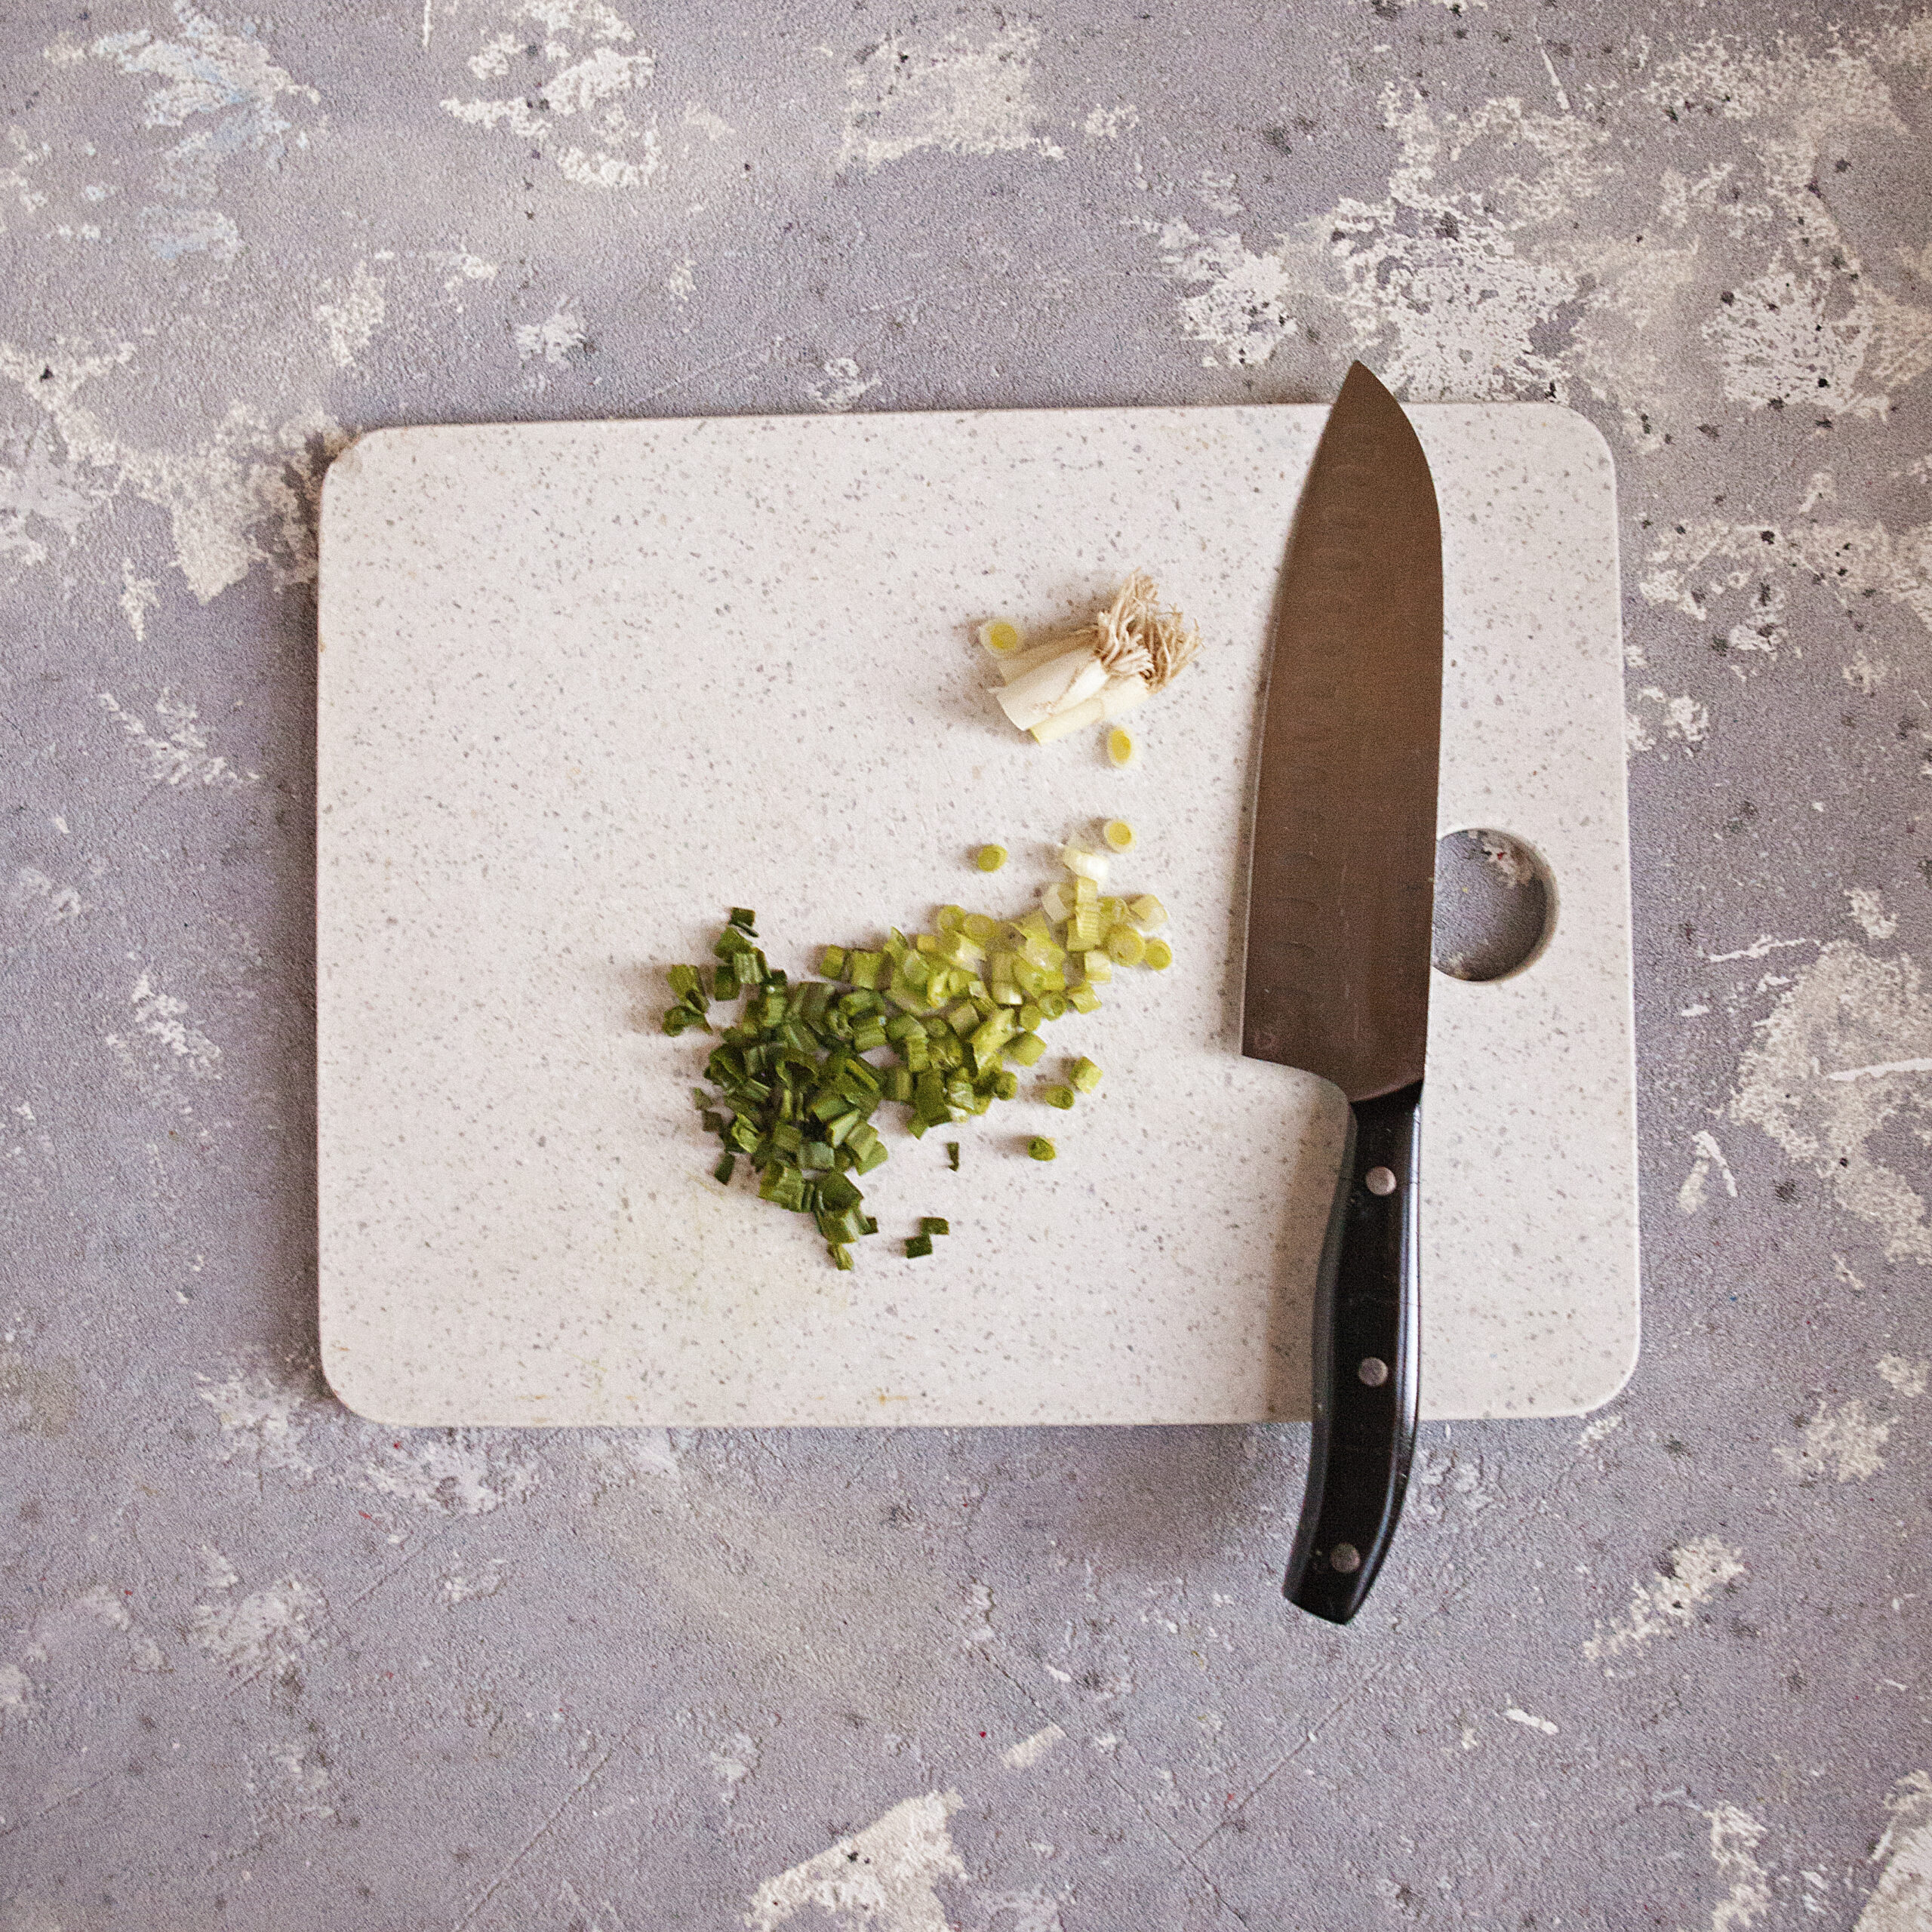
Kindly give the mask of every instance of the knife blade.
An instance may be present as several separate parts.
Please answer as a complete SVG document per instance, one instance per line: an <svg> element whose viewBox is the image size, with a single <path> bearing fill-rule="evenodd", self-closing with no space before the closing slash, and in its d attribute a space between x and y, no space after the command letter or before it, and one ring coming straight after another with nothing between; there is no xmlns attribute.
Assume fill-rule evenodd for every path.
<svg viewBox="0 0 1932 1932"><path fill-rule="evenodd" d="M1312 1614L1346 1624L1361 1606L1392 1539L1407 1479L1420 1397L1420 1133L1429 1007L1442 670L1441 549L1438 509L1427 460L1404 412L1359 361L1352 365L1325 426L1297 510L1278 598L1265 709L1253 837L1242 1035L1244 1055L1306 1069L1334 1082L1350 1105L1351 1122L1318 1276L1313 1353L1313 1431L1307 1487L1284 1592Z"/></svg>

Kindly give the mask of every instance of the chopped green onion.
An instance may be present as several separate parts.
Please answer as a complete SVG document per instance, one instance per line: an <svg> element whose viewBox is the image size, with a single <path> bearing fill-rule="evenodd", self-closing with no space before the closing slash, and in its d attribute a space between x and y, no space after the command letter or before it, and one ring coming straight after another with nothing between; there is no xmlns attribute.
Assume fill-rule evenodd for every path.
<svg viewBox="0 0 1932 1932"><path fill-rule="evenodd" d="M1106 950L1112 961L1119 964L1130 966L1140 964L1144 958L1147 944L1140 934L1128 925L1115 926L1108 934Z"/></svg>
<svg viewBox="0 0 1932 1932"><path fill-rule="evenodd" d="M922 1233L907 1238L905 1243L905 1254L908 1258L918 1258L930 1256L933 1252L931 1237L928 1235Z"/></svg>
<svg viewBox="0 0 1932 1932"><path fill-rule="evenodd" d="M921 1234L928 1236L944 1236L949 1234L949 1222L944 1218L933 1217L921 1217L919 1226Z"/></svg>
<svg viewBox="0 0 1932 1932"><path fill-rule="evenodd" d="M1069 1004L1075 1010L1083 1014L1090 1013L1099 1008L1102 1004L1100 998L1091 986L1084 985L1069 990L1066 995Z"/></svg>
<svg viewBox="0 0 1932 1932"><path fill-rule="evenodd" d="M823 951L819 970L823 979L832 982L844 980L847 956L844 949L829 945Z"/></svg>
<svg viewBox="0 0 1932 1932"><path fill-rule="evenodd" d="M1112 977L1112 962L1106 952L1097 949L1087 951L1082 956L1082 969L1089 983L1103 983L1110 980Z"/></svg>
<svg viewBox="0 0 1932 1932"><path fill-rule="evenodd" d="M1072 915L1075 903L1072 888L1066 881L1054 881L1044 890L1041 901L1041 909L1048 919L1057 924L1063 922Z"/></svg>
<svg viewBox="0 0 1932 1932"><path fill-rule="evenodd" d="M842 1243L835 1241L828 1243L828 1252L835 1266L841 1271L851 1271L854 1265L850 1247Z"/></svg>
<svg viewBox="0 0 1932 1932"><path fill-rule="evenodd" d="M1125 767L1134 761L1137 753L1136 741L1125 728L1116 726L1109 731L1106 740L1107 753L1111 762L1116 767Z"/></svg>
<svg viewBox="0 0 1932 1932"><path fill-rule="evenodd" d="M955 1171L958 1171L960 1164L960 1143L955 1141L946 1143L949 1169Z"/></svg>
<svg viewBox="0 0 1932 1932"><path fill-rule="evenodd" d="M1008 855L1005 848L995 844L988 844L979 848L974 862L978 869L984 873L992 873L1000 869L1005 863Z"/></svg>
<svg viewBox="0 0 1932 1932"><path fill-rule="evenodd" d="M1018 653L1023 646L1023 635L1018 626L1006 619L995 619L980 624L977 634L982 645L995 658L1009 659Z"/></svg>
<svg viewBox="0 0 1932 1932"><path fill-rule="evenodd" d="M1060 863L1069 872L1098 884L1105 881L1107 870L1107 860L1076 841L1070 841L1062 848L1060 855Z"/></svg>
<svg viewBox="0 0 1932 1932"><path fill-rule="evenodd" d="M1030 1158L1038 1161L1051 1161L1057 1157L1057 1149L1051 1139L1035 1136L1028 1140L1026 1150Z"/></svg>
<svg viewBox="0 0 1932 1932"><path fill-rule="evenodd" d="M1137 897L1128 903L1128 912L1134 923L1145 932L1151 932L1167 924L1168 915L1161 900L1152 894L1146 894Z"/></svg>
<svg viewBox="0 0 1932 1932"><path fill-rule="evenodd" d="M1008 1056L1023 1066L1030 1067L1036 1064L1046 1052L1046 1043L1037 1032L1029 1030L1013 1040L1006 1050Z"/></svg>
<svg viewBox="0 0 1932 1932"><path fill-rule="evenodd" d="M1102 835L1107 844L1115 851L1125 851L1135 844L1135 835L1131 825L1123 820L1115 819L1107 821L1103 827Z"/></svg>
<svg viewBox="0 0 1932 1932"><path fill-rule="evenodd" d="M1056 1084L1044 1090L1041 1097L1046 1104L1063 1110L1072 1109L1076 1101L1073 1089L1067 1085Z"/></svg>
<svg viewBox="0 0 1932 1932"><path fill-rule="evenodd" d="M732 908L728 915L728 924L755 936L755 914L747 908Z"/></svg>
<svg viewBox="0 0 1932 1932"><path fill-rule="evenodd" d="M1069 1078L1072 1085L1081 1091L1090 1093L1097 1089L1103 1078L1103 1070L1089 1058L1082 1057L1075 1061L1069 1071Z"/></svg>
<svg viewBox="0 0 1932 1932"><path fill-rule="evenodd" d="M721 1183L728 1185L732 1180L735 1168L736 1155L728 1151L721 1156L713 1169L714 1177Z"/></svg>
<svg viewBox="0 0 1932 1932"><path fill-rule="evenodd" d="M1164 971L1171 965L1174 956L1171 946L1164 939L1155 937L1146 940L1142 964L1155 971Z"/></svg>
<svg viewBox="0 0 1932 1932"><path fill-rule="evenodd" d="M1002 1069L994 1076L993 1089L998 1098L1003 1101L1010 1101L1017 1097L1019 1088L1018 1075L1010 1069Z"/></svg>
<svg viewBox="0 0 1932 1932"><path fill-rule="evenodd" d="M1063 989L1050 988L1041 994L1038 1004L1043 1019L1051 1022L1063 1018L1069 1008L1068 998Z"/></svg>
<svg viewBox="0 0 1932 1932"><path fill-rule="evenodd" d="M877 988L881 968L884 963L884 955L880 952L859 951L848 953L846 960L847 975L855 988L871 990Z"/></svg>

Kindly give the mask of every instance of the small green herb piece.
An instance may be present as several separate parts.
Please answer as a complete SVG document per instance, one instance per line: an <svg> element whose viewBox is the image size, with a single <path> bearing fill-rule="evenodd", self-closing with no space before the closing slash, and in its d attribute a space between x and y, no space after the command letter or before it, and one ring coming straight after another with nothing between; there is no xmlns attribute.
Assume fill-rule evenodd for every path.
<svg viewBox="0 0 1932 1932"><path fill-rule="evenodd" d="M931 1235L923 1233L909 1238L905 1241L905 1254L908 1258L919 1258L930 1256L933 1251Z"/></svg>
<svg viewBox="0 0 1932 1932"><path fill-rule="evenodd" d="M728 924L755 937L755 914L751 909L743 908L732 908L728 915Z"/></svg>
<svg viewBox="0 0 1932 1932"><path fill-rule="evenodd" d="M920 1234L928 1236L943 1236L949 1234L949 1223L945 1218L934 1217L922 1217L919 1223Z"/></svg>
<svg viewBox="0 0 1932 1932"><path fill-rule="evenodd" d="M974 862L980 872L989 874L998 871L1005 864L1008 854L1005 848L995 844L988 844L979 848Z"/></svg>
<svg viewBox="0 0 1932 1932"><path fill-rule="evenodd" d="M1056 1084L1046 1088L1040 1097L1046 1104L1063 1110L1072 1109L1075 1103L1075 1095L1071 1086Z"/></svg>
<svg viewBox="0 0 1932 1932"><path fill-rule="evenodd" d="M1171 965L1174 956L1171 946L1164 940L1157 937L1147 940L1142 964L1155 971L1164 971Z"/></svg>
<svg viewBox="0 0 1932 1932"><path fill-rule="evenodd" d="M1030 1158L1038 1161L1050 1161L1057 1158L1057 1149L1053 1141L1048 1138L1037 1136L1029 1139L1026 1150Z"/></svg>
<svg viewBox="0 0 1932 1932"><path fill-rule="evenodd" d="M1036 1064L1046 1052L1046 1042L1037 1032L1029 1031L1013 1041L1006 1049L1008 1056L1022 1066L1030 1067Z"/></svg>
<svg viewBox="0 0 1932 1932"><path fill-rule="evenodd" d="M1091 1093L1097 1088L1103 1078L1103 1069L1088 1057L1082 1057L1075 1061L1069 1070L1069 1076L1071 1084L1081 1092Z"/></svg>
<svg viewBox="0 0 1932 1932"><path fill-rule="evenodd" d="M829 1254L837 1269L842 1272L852 1270L854 1264L850 1245L833 1241L827 1244Z"/></svg>
<svg viewBox="0 0 1932 1932"><path fill-rule="evenodd" d="M955 1141L946 1143L949 1166L952 1171L957 1171L960 1166L960 1143Z"/></svg>
<svg viewBox="0 0 1932 1932"><path fill-rule="evenodd" d="M819 971L824 980L837 982L844 979L847 955L844 949L837 946L826 946L822 953Z"/></svg>
<svg viewBox="0 0 1932 1932"><path fill-rule="evenodd" d="M714 1177L720 1183L729 1186L735 1171L736 1155L728 1151L721 1156L713 1169Z"/></svg>

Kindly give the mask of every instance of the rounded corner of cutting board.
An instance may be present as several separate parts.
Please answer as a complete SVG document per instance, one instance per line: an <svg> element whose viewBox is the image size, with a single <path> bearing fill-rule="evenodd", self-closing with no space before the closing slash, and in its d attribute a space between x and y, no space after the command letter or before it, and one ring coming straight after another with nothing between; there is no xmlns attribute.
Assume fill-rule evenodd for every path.
<svg viewBox="0 0 1932 1932"><path fill-rule="evenodd" d="M447 1426L442 1417L420 1414L420 1404L408 1380L384 1377L380 1372L371 1377L367 1361L338 1345L331 1346L325 1326L322 1334L322 1375L330 1392L351 1414L389 1428ZM332 1364L328 1358L332 1353L337 1358Z"/></svg>

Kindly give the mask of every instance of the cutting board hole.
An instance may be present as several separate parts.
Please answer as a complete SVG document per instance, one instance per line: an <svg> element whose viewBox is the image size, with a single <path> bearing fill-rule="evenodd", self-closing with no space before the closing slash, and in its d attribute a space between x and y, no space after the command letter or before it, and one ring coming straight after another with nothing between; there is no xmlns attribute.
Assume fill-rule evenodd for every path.
<svg viewBox="0 0 1932 1932"><path fill-rule="evenodd" d="M1435 967L1448 976L1472 982L1496 981L1521 970L1540 952L1548 936L1555 897L1546 869L1539 856L1525 843L1497 829L1479 828L1452 832L1438 840L1436 849L1432 949Z"/></svg>

